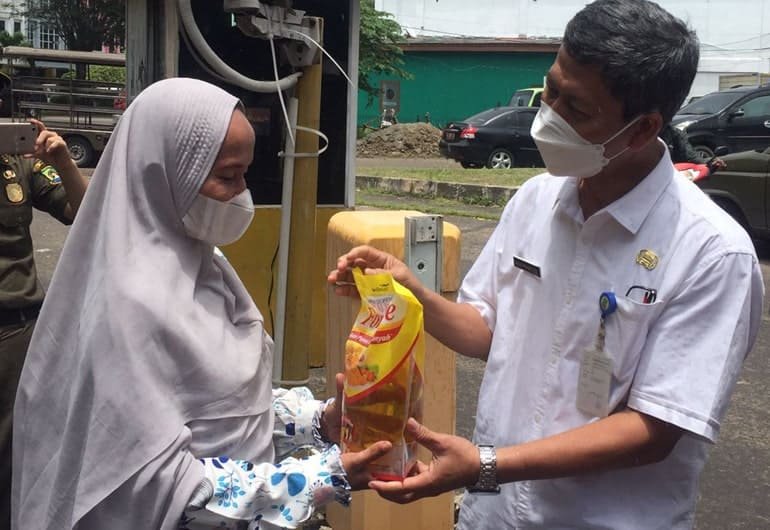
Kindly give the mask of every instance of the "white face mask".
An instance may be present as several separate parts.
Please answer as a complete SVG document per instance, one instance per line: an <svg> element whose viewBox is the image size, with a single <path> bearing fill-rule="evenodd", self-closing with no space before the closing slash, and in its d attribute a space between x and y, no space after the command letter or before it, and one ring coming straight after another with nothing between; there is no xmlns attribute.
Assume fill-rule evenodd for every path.
<svg viewBox="0 0 770 530"><path fill-rule="evenodd" d="M182 220L186 233L191 237L206 242L215 246L226 245L238 240L245 232L249 226L254 216L254 207L249 189L247 189L227 202L220 201L198 194Z"/></svg>
<svg viewBox="0 0 770 530"><path fill-rule="evenodd" d="M605 155L605 146L625 131L642 116L637 117L602 144L593 144L585 139L565 120L543 101L541 107L533 122L531 129L531 134L549 173L555 176L570 176L584 178L595 176L614 159L628 150L629 146L608 159Z"/></svg>

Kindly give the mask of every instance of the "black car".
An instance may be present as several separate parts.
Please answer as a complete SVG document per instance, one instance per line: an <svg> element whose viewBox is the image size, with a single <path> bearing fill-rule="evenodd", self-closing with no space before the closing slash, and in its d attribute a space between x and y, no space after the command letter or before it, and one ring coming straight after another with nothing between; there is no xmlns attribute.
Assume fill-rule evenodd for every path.
<svg viewBox="0 0 770 530"><path fill-rule="evenodd" d="M538 109L530 107L499 107L481 112L461 122L453 122L442 130L442 136L439 142L439 150L443 156L459 161L464 168L510 168L516 166L531 166L542 167L543 163L530 132L530 128Z"/></svg>
<svg viewBox="0 0 770 530"><path fill-rule="evenodd" d="M760 87L740 87L708 94L681 108L672 121L673 125L686 133L691 144L706 158L711 158L717 146L726 146L729 152L733 153L759 149L764 150L770 143L770 85Z"/></svg>

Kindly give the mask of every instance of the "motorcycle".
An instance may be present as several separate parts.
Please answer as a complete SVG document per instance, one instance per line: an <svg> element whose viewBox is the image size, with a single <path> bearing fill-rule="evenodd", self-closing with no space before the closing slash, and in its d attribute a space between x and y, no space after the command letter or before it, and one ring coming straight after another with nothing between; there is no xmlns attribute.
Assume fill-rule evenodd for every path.
<svg viewBox="0 0 770 530"><path fill-rule="evenodd" d="M720 168L717 162L720 157L725 155L728 151L727 147L720 147L715 150L714 156L707 161L698 163L687 162L675 163L674 166L680 173L691 181L696 183L707 178L712 174L719 170Z"/></svg>

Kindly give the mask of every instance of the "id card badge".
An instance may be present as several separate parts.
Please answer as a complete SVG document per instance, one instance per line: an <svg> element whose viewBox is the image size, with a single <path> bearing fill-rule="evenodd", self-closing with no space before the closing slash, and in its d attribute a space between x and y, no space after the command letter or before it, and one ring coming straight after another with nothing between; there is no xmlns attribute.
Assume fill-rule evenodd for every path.
<svg viewBox="0 0 770 530"><path fill-rule="evenodd" d="M609 399L613 370L612 359L605 350L605 320L618 308L614 293L610 292L601 293L599 302L601 314L601 319L595 345L585 351L581 364L577 392L577 408L588 415L601 418L606 417L609 413Z"/></svg>
<svg viewBox="0 0 770 530"><path fill-rule="evenodd" d="M609 412L609 400L612 375L612 360L606 352L593 347L585 351L581 364L578 384L577 409L591 416L602 418L607 416Z"/></svg>

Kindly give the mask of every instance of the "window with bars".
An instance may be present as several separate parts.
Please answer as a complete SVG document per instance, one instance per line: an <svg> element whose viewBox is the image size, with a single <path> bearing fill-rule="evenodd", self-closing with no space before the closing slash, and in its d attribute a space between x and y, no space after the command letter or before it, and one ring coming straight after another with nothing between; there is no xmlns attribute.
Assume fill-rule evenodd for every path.
<svg viewBox="0 0 770 530"><path fill-rule="evenodd" d="M0 20L0 32L5 31L6 31L6 25L5 20Z"/></svg>

